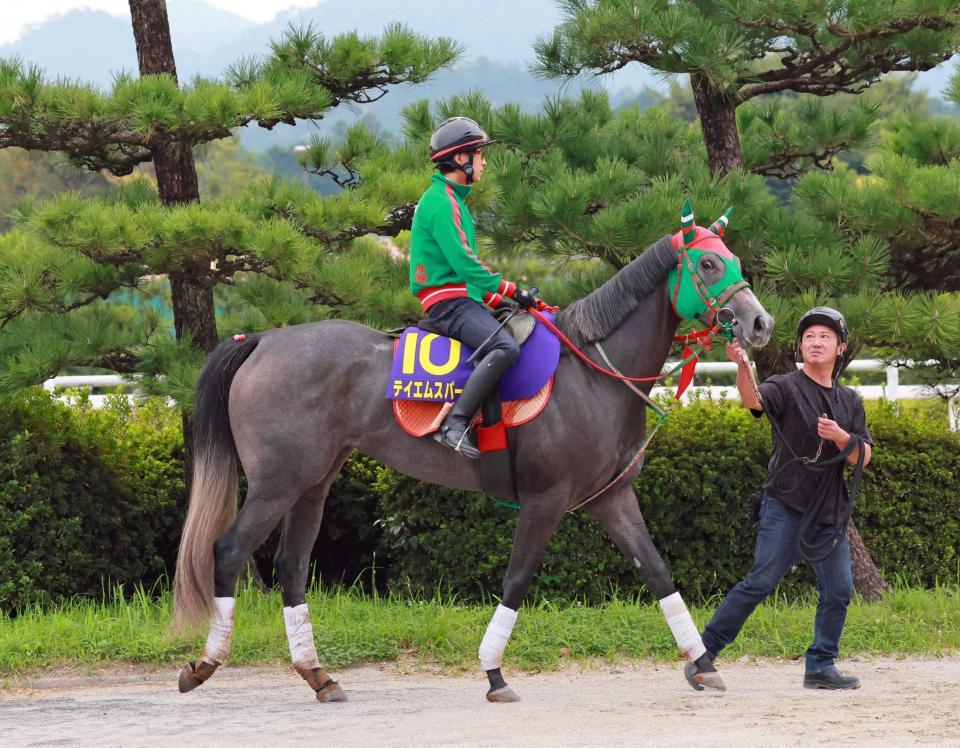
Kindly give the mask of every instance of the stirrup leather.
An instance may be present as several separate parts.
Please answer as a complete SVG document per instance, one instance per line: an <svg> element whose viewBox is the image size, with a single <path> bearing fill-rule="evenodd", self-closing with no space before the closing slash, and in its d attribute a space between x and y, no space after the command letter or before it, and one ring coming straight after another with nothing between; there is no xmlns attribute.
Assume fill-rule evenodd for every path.
<svg viewBox="0 0 960 748"><path fill-rule="evenodd" d="M472 426L470 423L464 430L459 438L453 448L457 453L463 453L461 448L464 442L467 438Z"/></svg>

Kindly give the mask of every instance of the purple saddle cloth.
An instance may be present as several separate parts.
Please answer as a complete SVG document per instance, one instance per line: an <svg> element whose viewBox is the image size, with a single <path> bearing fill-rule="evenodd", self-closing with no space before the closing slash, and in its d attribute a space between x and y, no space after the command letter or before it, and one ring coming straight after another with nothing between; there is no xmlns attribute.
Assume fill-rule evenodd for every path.
<svg viewBox="0 0 960 748"><path fill-rule="evenodd" d="M387 399L444 402L456 400L474 367L465 363L474 350L458 341L410 326L404 331L396 347L386 394ZM557 366L560 353L560 340L543 325L538 323L529 337L522 345L519 360L501 379L501 397L503 401L518 400L534 396L549 381ZM553 314L545 311L545 315L553 322Z"/></svg>

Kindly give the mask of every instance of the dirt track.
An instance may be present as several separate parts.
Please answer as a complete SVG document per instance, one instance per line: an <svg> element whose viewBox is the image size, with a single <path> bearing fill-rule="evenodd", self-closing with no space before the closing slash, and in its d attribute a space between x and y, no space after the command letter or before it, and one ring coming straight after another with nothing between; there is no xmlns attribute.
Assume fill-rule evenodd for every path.
<svg viewBox="0 0 960 748"><path fill-rule="evenodd" d="M174 671L108 678L47 677L0 693L0 740L5 745L162 745L181 744L242 746L275 744L279 740L302 739L308 744L359 745L642 745L801 745L828 742L846 744L960 744L960 656L945 659L900 661L889 659L844 662L841 667L862 677L863 688L850 692L811 691L800 688L802 666L797 662L726 663L721 669L729 690L725 693L696 693L684 683L678 665L630 664L618 667L571 667L556 673L508 674L508 680L523 700L515 704L487 704L483 676L441 676L422 672L403 674L393 665L354 668L334 674L350 694L348 703L320 705L299 677L282 668L225 668L199 690L179 695Z"/></svg>

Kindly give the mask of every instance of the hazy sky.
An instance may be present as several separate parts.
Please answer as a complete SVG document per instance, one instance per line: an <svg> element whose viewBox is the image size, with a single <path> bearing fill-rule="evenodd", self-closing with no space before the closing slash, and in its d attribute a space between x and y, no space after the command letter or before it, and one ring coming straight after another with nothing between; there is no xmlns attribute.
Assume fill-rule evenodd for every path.
<svg viewBox="0 0 960 748"><path fill-rule="evenodd" d="M40 23L53 16L63 14L75 9L99 10L118 16L129 16L129 5L127 0L35 0L24 2L17 0L0 0L0 45L15 41L20 36L27 25ZM209 5L229 11L258 23L267 23L280 12L288 9L313 7L321 4L322 0L203 0ZM176 5L180 0L167 0L168 6Z"/></svg>

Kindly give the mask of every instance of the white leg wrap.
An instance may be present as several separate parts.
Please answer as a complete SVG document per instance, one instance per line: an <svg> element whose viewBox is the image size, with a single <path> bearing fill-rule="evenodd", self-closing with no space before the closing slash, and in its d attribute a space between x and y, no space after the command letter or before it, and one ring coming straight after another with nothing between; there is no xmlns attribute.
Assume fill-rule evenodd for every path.
<svg viewBox="0 0 960 748"><path fill-rule="evenodd" d="M517 619L517 612L506 607L501 604L497 608L487 628L479 649L479 657L482 669L485 671L500 668L502 657Z"/></svg>
<svg viewBox="0 0 960 748"><path fill-rule="evenodd" d="M678 645L690 662L694 661L706 652L699 632L679 592L675 593L659 601L665 617Z"/></svg>
<svg viewBox="0 0 960 748"><path fill-rule="evenodd" d="M235 597L214 597L215 608L211 618L210 627L203 654L203 660L211 664L222 665L230 653L232 640L232 632L234 620Z"/></svg>
<svg viewBox="0 0 960 748"><path fill-rule="evenodd" d="M312 624L308 608L305 603L295 607L284 607L284 618L292 663L298 672L309 670L320 667L314 640Z"/></svg>

